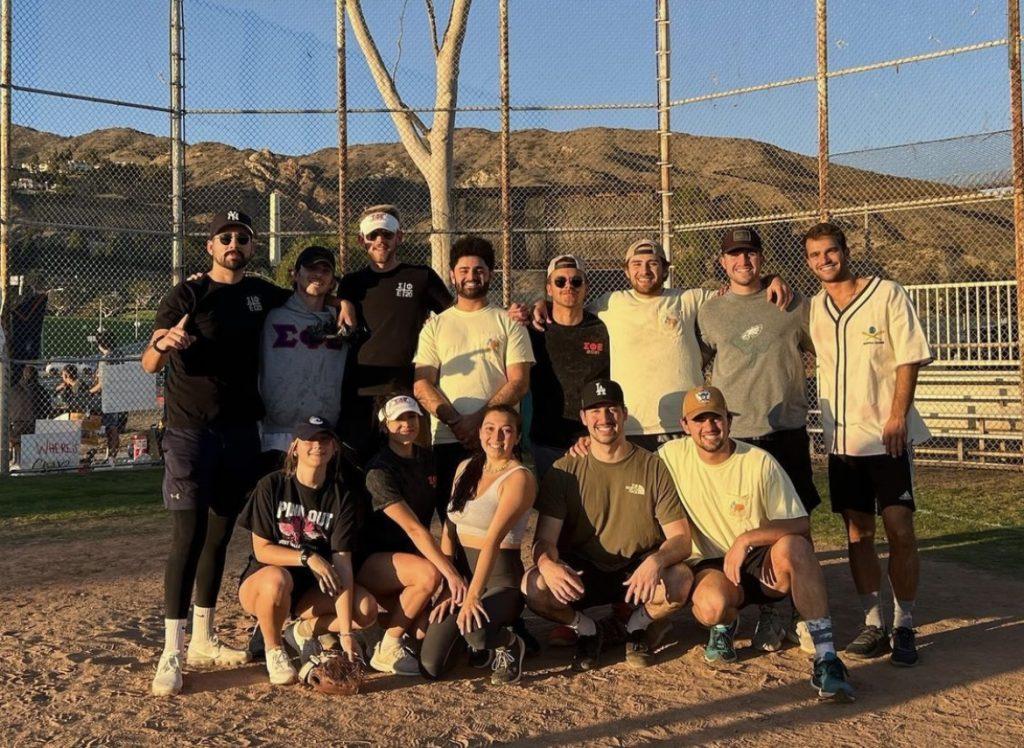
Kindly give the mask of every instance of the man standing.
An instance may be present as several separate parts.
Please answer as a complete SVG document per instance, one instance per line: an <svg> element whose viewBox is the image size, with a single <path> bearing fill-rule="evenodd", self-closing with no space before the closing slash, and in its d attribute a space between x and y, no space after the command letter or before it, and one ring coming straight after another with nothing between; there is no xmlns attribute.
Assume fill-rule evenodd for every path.
<svg viewBox="0 0 1024 748"><path fill-rule="evenodd" d="M351 393L344 400L345 438L366 458L375 451L374 437L379 431L374 404L376 397L398 390L411 391L413 383L413 357L421 328L432 312L439 313L451 306L452 298L443 280L429 267L398 262L397 250L402 240L398 210L392 204L367 207L361 214L359 224L360 240L367 252L369 261L367 268L345 275L338 294L353 302L369 336L359 347L345 388Z"/></svg>
<svg viewBox="0 0 1024 748"><path fill-rule="evenodd" d="M546 286L551 302L550 311L552 322L541 332L531 327L528 332L537 362L531 374L531 389L533 414L530 433L531 446L538 480L542 479L555 460L564 455L579 436L586 434L578 415L581 392L585 383L609 377L609 347L608 330L603 322L584 308L587 285L582 263L573 255L563 255L553 259L548 265Z"/></svg>
<svg viewBox="0 0 1024 748"><path fill-rule="evenodd" d="M306 247L297 257L292 273L294 291L284 305L270 311L263 326L260 362L260 391L266 410L262 423L261 438L263 452L271 454L264 466L269 470L280 468L285 453L293 441L293 426L307 418L309 413L317 413L336 424L341 407L341 385L348 352L348 344L334 335L336 314L324 304L335 283L335 253L323 246Z"/></svg>
<svg viewBox="0 0 1024 748"><path fill-rule="evenodd" d="M684 604L693 578L684 562L691 550L689 525L670 475L656 456L624 439L628 414L620 385L604 378L583 386L580 416L591 438L589 453L581 458L566 456L557 460L543 481L536 506L539 514L533 549L535 565L524 579L528 606L541 617L570 626L578 635L572 666L574 670L591 670L598 665L603 645L603 631L583 611L590 607L625 601L635 607L627 622L626 660L630 665L645 667L668 628L666 617Z"/></svg>
<svg viewBox="0 0 1024 748"><path fill-rule="evenodd" d="M852 271L846 237L839 227L823 222L809 229L804 237L808 268L822 282L822 289L811 301L810 330L817 356L818 390L825 443L829 451L829 485L833 512L842 514L847 529L851 572L865 612L865 626L845 651L852 658L878 657L891 649L890 661L895 665L914 666L918 661L912 618L919 578L919 559L913 519L912 445L931 437L913 402L919 368L932 362L929 346L909 296L899 284L876 277L861 278ZM895 607L891 638L886 632L879 601L881 569L874 545L876 513L881 516L889 544L888 571Z"/></svg>
<svg viewBox="0 0 1024 748"><path fill-rule="evenodd" d="M126 429L128 417L128 413L123 411L110 413L104 411L102 415L102 424L107 442L107 460L110 465L115 464L120 445L120 436ZM95 380L89 391L94 396L99 395L102 403L102 393L107 373L107 367L116 360L114 353L115 346L112 336L105 332L98 332L96 336L96 344L101 360L97 367Z"/></svg>
<svg viewBox="0 0 1024 748"><path fill-rule="evenodd" d="M809 306L805 298L795 295L784 310L764 303L761 294L764 284L761 274L763 255L762 240L752 227L729 229L721 239L719 262L729 280L729 291L709 299L698 311L698 328L702 341L713 356L711 382L722 391L736 412L730 428L730 435L770 453L791 478L808 516L821 500L813 481L809 439L806 429L807 407L804 352L814 352L808 329ZM781 648L788 631L774 605L762 605L753 641L755 647L771 652ZM790 626L789 636L799 643L794 626ZM803 644L810 650L810 641Z"/></svg>
<svg viewBox="0 0 1024 748"><path fill-rule="evenodd" d="M415 357L415 394L418 401L432 416L432 439L437 468L438 516L444 519L455 472L459 463L479 447L479 432L483 409L489 405L504 404L517 406L529 388L529 371L534 359L528 335L522 326L512 321L505 310L489 305L487 297L492 275L494 252L490 242L480 237L466 235L453 244L450 257L451 281L457 295L456 304L429 320L422 328Z"/></svg>

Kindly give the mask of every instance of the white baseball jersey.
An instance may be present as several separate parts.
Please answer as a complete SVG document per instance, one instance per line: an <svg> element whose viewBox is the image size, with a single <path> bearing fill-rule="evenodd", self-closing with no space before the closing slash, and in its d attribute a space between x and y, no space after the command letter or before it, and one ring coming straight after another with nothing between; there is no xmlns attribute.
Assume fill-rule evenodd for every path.
<svg viewBox="0 0 1024 748"><path fill-rule="evenodd" d="M925 365L931 362L932 356L921 325L909 296L899 284L874 276L845 309L840 310L823 289L812 299L810 313L810 332L816 352L818 389L825 443L832 453L857 456L886 454L882 433L891 411L898 366L915 363ZM913 404L907 415L908 440L916 444L929 438L930 433Z"/></svg>

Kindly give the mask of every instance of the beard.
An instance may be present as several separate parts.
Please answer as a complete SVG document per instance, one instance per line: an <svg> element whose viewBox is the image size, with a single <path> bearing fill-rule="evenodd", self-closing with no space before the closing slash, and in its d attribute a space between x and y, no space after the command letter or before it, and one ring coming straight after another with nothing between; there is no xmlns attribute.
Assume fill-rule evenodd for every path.
<svg viewBox="0 0 1024 748"><path fill-rule="evenodd" d="M466 288L466 281L464 281L458 286L457 291L458 295L464 298L473 300L485 297L489 293L490 281L483 282L475 288L471 289Z"/></svg>
<svg viewBox="0 0 1024 748"><path fill-rule="evenodd" d="M697 446L704 451L711 453L719 451L729 442L722 432L715 436L700 436L695 439Z"/></svg>
<svg viewBox="0 0 1024 748"><path fill-rule="evenodd" d="M233 252L229 258L227 253L218 257L214 254L214 263L226 269L234 271L244 268L249 263L249 258L240 252Z"/></svg>

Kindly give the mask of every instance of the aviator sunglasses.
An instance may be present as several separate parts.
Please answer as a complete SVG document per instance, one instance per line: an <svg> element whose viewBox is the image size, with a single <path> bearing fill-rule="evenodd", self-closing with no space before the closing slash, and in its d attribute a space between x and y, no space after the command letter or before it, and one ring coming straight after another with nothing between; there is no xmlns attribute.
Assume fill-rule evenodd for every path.
<svg viewBox="0 0 1024 748"><path fill-rule="evenodd" d="M217 236L218 240L222 245L226 246L230 245L232 236L234 236L238 246L244 246L248 244L250 240L250 236L246 233L232 233L224 233Z"/></svg>
<svg viewBox="0 0 1024 748"><path fill-rule="evenodd" d="M575 276L571 278L561 277L553 278L553 282L556 287L561 289L565 287L567 283L573 287L571 288L580 288L583 284L583 278L579 276Z"/></svg>

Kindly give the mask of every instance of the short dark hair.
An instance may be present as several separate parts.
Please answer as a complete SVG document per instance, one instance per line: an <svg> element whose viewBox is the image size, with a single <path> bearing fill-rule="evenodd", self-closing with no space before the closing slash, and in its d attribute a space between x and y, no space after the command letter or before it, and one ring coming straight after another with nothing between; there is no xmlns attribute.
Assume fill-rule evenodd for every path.
<svg viewBox="0 0 1024 748"><path fill-rule="evenodd" d="M458 260L464 257L478 257L487 265L488 269L493 270L495 257L492 244L482 237L471 235L460 238L452 245L450 257L450 269L454 270Z"/></svg>
<svg viewBox="0 0 1024 748"><path fill-rule="evenodd" d="M847 241L844 232L836 225L830 222L820 222L806 231L803 236L803 243L806 249L807 241L813 239L830 238L834 239L839 246L844 252L848 251Z"/></svg>

